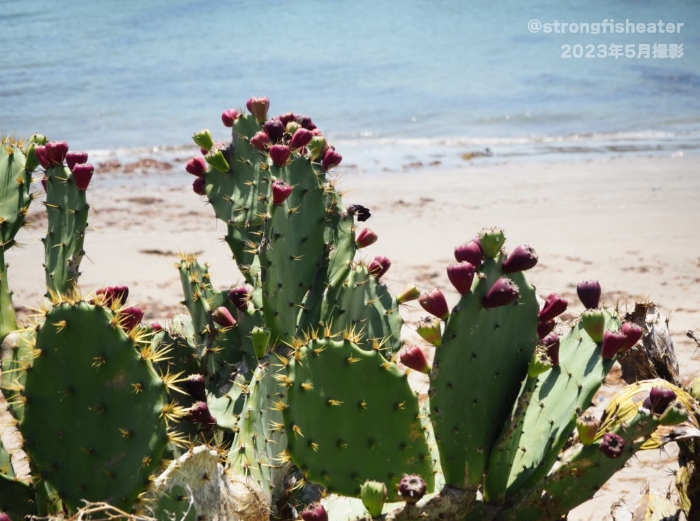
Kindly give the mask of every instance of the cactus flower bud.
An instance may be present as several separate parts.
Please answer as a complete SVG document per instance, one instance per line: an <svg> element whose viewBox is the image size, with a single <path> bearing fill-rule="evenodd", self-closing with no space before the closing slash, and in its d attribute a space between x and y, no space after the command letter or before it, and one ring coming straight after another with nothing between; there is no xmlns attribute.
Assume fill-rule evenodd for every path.
<svg viewBox="0 0 700 521"><path fill-rule="evenodd" d="M256 120L260 122L264 122L267 118L270 102L269 98L265 97L261 97L257 98L254 97L249 99L246 105L247 108L256 119Z"/></svg>
<svg viewBox="0 0 700 521"><path fill-rule="evenodd" d="M206 173L207 167L207 163L205 159L201 156L194 157L187 163L185 168L187 172L198 177L203 177Z"/></svg>
<svg viewBox="0 0 700 521"><path fill-rule="evenodd" d="M269 150L270 156L274 165L278 167L282 167L286 164L290 157L291 151L289 147L285 145L272 145Z"/></svg>
<svg viewBox="0 0 700 521"><path fill-rule="evenodd" d="M333 168L340 164L343 158L340 154L333 149L327 149L322 162L322 166L325 171L328 171Z"/></svg>
<svg viewBox="0 0 700 521"><path fill-rule="evenodd" d="M206 181L204 177L197 177L193 182L192 187L193 191L197 194L201 196L205 196L206 195L206 191L205 189L206 185Z"/></svg>
<svg viewBox="0 0 700 521"><path fill-rule="evenodd" d="M36 156L40 164L44 169L48 169L51 165L49 159L48 153L45 145L35 146L34 151Z"/></svg>
<svg viewBox="0 0 700 521"><path fill-rule="evenodd" d="M305 147L310 143L314 136L310 131L302 128L300 128L293 133L290 143L291 149L296 150Z"/></svg>
<svg viewBox="0 0 700 521"><path fill-rule="evenodd" d="M264 123L263 127L263 131L267 134L271 141L276 144L280 142L284 135L285 131L285 127L280 120L276 119L270 119Z"/></svg>
<svg viewBox="0 0 700 521"><path fill-rule="evenodd" d="M212 312L212 320L217 324L225 328L232 328L236 325L237 321L226 307L221 306Z"/></svg>
<svg viewBox="0 0 700 521"><path fill-rule="evenodd" d="M96 295L102 295L102 304L109 307L123 305L127 301L129 293L129 288L126 286L114 286L99 289L96 291Z"/></svg>
<svg viewBox="0 0 700 521"><path fill-rule="evenodd" d="M381 515L387 496L387 492L386 485L382 482L368 480L361 485L360 496L363 504L372 518L375 518Z"/></svg>
<svg viewBox="0 0 700 521"><path fill-rule="evenodd" d="M580 282L577 286L577 294L582 304L588 309L594 309L599 307L599 305L601 294L601 287L598 281L594 281L586 281Z"/></svg>
<svg viewBox="0 0 700 521"><path fill-rule="evenodd" d="M539 320L542 322L552 320L563 313L568 308L568 301L555 293L551 293L546 299L542 309L539 315Z"/></svg>
<svg viewBox="0 0 700 521"><path fill-rule="evenodd" d="M130 331L139 325L143 317L144 313L143 309L136 307L129 307L124 309L120 310L119 314L121 327L126 331Z"/></svg>
<svg viewBox="0 0 700 521"><path fill-rule="evenodd" d="M621 351L623 353L627 352L635 345L640 341L643 335L643 329L637 325L629 322L624 322L621 327L621 332L625 335L626 341L624 346Z"/></svg>
<svg viewBox="0 0 700 521"><path fill-rule="evenodd" d="M304 521L328 521L328 514L324 506L317 502L309 505L302 511L301 516Z"/></svg>
<svg viewBox="0 0 700 521"><path fill-rule="evenodd" d="M355 242L357 248L363 248L369 246L373 244L378 240L378 236L375 232L368 228L364 228L357 234Z"/></svg>
<svg viewBox="0 0 700 521"><path fill-rule="evenodd" d="M478 270L481 266L484 256L480 245L477 240L473 240L455 248L454 253L455 259L459 262L468 262L474 266L475 270Z"/></svg>
<svg viewBox="0 0 700 521"><path fill-rule="evenodd" d="M583 312L581 319L581 325L595 343L600 343L604 341L605 325L605 317L602 311L598 309L592 308Z"/></svg>
<svg viewBox="0 0 700 521"><path fill-rule="evenodd" d="M441 328L440 321L435 317L429 316L431 317L425 317L419 321L416 328L416 332L426 341L437 347L441 345L442 341Z"/></svg>
<svg viewBox="0 0 700 521"><path fill-rule="evenodd" d="M502 266L503 273L507 274L529 270L536 265L538 261L538 257L534 249L528 245L518 245L504 262Z"/></svg>
<svg viewBox="0 0 700 521"><path fill-rule="evenodd" d="M478 236L478 241L485 257L493 259L499 254L505 242L505 236L503 231L499 228L492 227L494 228L486 228L481 231Z"/></svg>
<svg viewBox="0 0 700 521"><path fill-rule="evenodd" d="M73 170L74 166L78 164L83 164L87 162L88 158L88 152L68 152L65 157L67 165L68 165L69 169Z"/></svg>
<svg viewBox="0 0 700 521"><path fill-rule="evenodd" d="M193 139L196 144L208 152L214 147L215 143L212 135L210 130L206 129L201 131L194 134Z"/></svg>
<svg viewBox="0 0 700 521"><path fill-rule="evenodd" d="M625 442L623 438L617 434L613 433L606 433L603 438L603 441L600 447L600 449L606 457L613 459L622 456L625 446Z"/></svg>
<svg viewBox="0 0 700 521"><path fill-rule="evenodd" d="M198 423L206 425L212 425L216 424L216 419L212 416L210 411L206 402L202 401L198 401L189 408L187 417L189 421Z"/></svg>
<svg viewBox="0 0 700 521"><path fill-rule="evenodd" d="M592 445L600 425L599 421L593 414L585 414L578 418L577 417L576 425L580 440L583 445L586 446Z"/></svg>
<svg viewBox="0 0 700 521"><path fill-rule="evenodd" d="M542 339L551 333L554 329L556 324L554 320L549 320L551 321L539 322L537 328L538 338Z"/></svg>
<svg viewBox="0 0 700 521"><path fill-rule="evenodd" d="M649 410L656 415L662 415L669 405L672 402L677 398L676 394L672 389L664 387L656 387L656 386L651 389L648 397L644 401L642 406Z"/></svg>
<svg viewBox="0 0 700 521"><path fill-rule="evenodd" d="M679 424L689 419L689 410L682 404L680 400L675 400L669 404L664 412L659 419L660 425L670 426Z"/></svg>
<svg viewBox="0 0 700 521"><path fill-rule="evenodd" d="M317 160L322 157L325 153L327 146L326 139L322 136L314 136L310 142L308 146L313 160Z"/></svg>
<svg viewBox="0 0 700 521"><path fill-rule="evenodd" d="M273 203L276 205L281 205L288 199L292 192L293 187L287 183L281 180L275 180L272 185Z"/></svg>
<svg viewBox="0 0 700 521"><path fill-rule="evenodd" d="M361 205L357 204L353 204L347 208L348 214L355 216L359 222L364 222L371 217L371 213L369 209Z"/></svg>
<svg viewBox="0 0 700 521"><path fill-rule="evenodd" d="M218 170L223 173L229 172L230 166L225 156L223 150L216 147L210 150L210 151L205 157L206 162Z"/></svg>
<svg viewBox="0 0 700 521"><path fill-rule="evenodd" d="M620 350L624 347L626 339L624 335L620 332L605 331L604 335L602 351L602 358L605 360L612 360Z"/></svg>
<svg viewBox="0 0 700 521"><path fill-rule="evenodd" d="M271 146L271 142L269 137L264 131L258 131L250 140L250 144L259 150L264 151Z"/></svg>
<svg viewBox="0 0 700 521"><path fill-rule="evenodd" d="M559 365L559 357L560 341L559 336L555 333L551 333L541 340L541 344L546 348L546 353L551 361L553 366L558 367Z"/></svg>
<svg viewBox="0 0 700 521"><path fill-rule="evenodd" d="M372 275L378 280L387 272L391 265L391 261L387 257L381 256L376 256L371 262L368 267L368 272Z"/></svg>
<svg viewBox="0 0 700 521"><path fill-rule="evenodd" d="M425 495L427 488L425 481L420 475L404 475L400 481L398 489L400 495L407 503L412 505L418 502Z"/></svg>
<svg viewBox="0 0 700 521"><path fill-rule="evenodd" d="M308 130L311 131L315 130L317 128L315 124L313 122L311 117L303 115L298 115L297 117L296 115L296 120L303 128Z"/></svg>
<svg viewBox="0 0 700 521"><path fill-rule="evenodd" d="M244 286L234 288L229 291L229 299L234 305L237 309L243 312L246 312L248 307L248 303L251 297L248 288Z"/></svg>
<svg viewBox="0 0 700 521"><path fill-rule="evenodd" d="M92 178L94 171L94 167L89 164L79 164L74 166L72 173L72 175L76 183L77 189L80 191L86 191Z"/></svg>
<svg viewBox="0 0 700 521"><path fill-rule="evenodd" d="M398 304L403 304L407 302L415 300L419 298L421 293L414 283L408 283L404 289L396 298Z"/></svg>
<svg viewBox="0 0 700 521"><path fill-rule="evenodd" d="M449 317L449 308L444 294L438 289L433 290L422 294L418 299L419 303L424 310L439 318L444 321Z"/></svg>
<svg viewBox="0 0 700 521"><path fill-rule="evenodd" d="M223 123L225 127L229 127L229 128L233 127L235 120L240 116L239 112L235 109L227 109L222 113L221 118Z"/></svg>
<svg viewBox="0 0 700 521"><path fill-rule="evenodd" d="M266 356L269 343L271 336L271 332L268 328L262 327L254 327L251 332L251 336L253 343L254 351L258 360L260 360Z"/></svg>
<svg viewBox="0 0 700 521"><path fill-rule="evenodd" d="M48 158L49 163L51 166L56 165L62 165L66 158L67 153L69 148L68 144L64 140L59 142L50 142L46 143L45 148Z"/></svg>
<svg viewBox="0 0 700 521"><path fill-rule="evenodd" d="M191 374L184 380L183 385L185 389L192 398L197 401L203 402L207 401L205 385L206 379L202 374Z"/></svg>
<svg viewBox="0 0 700 521"><path fill-rule="evenodd" d="M285 128L292 122L296 123L296 115L290 112L279 116L278 118L282 123L285 127Z"/></svg>
<svg viewBox="0 0 700 521"><path fill-rule="evenodd" d="M476 271L474 266L468 262L451 263L447 268L447 274L450 281L458 292L462 295L468 294L471 290Z"/></svg>
<svg viewBox="0 0 700 521"><path fill-rule="evenodd" d="M501 276L494 284L482 301L483 306L488 309L504 306L514 303L519 298L519 289L516 283L509 279Z"/></svg>
<svg viewBox="0 0 700 521"><path fill-rule="evenodd" d="M430 367L423 351L420 347L415 345L407 348L402 351L399 356L399 359L402 364L412 369L426 374L430 371Z"/></svg>

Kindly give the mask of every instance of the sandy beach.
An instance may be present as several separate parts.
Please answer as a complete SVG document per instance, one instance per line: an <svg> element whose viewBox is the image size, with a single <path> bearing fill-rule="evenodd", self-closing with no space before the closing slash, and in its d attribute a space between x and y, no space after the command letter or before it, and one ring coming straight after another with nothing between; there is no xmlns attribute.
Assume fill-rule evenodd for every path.
<svg viewBox="0 0 700 521"><path fill-rule="evenodd" d="M458 301L444 270L453 259L453 248L471 239L482 227L495 225L504 228L509 248L528 243L538 251L540 262L528 276L543 297L554 291L569 299L571 318L583 310L575 294L576 283L587 278L600 280L606 304L632 307L635 295L651 298L670 319L670 326L684 379L690 379L700 371L700 360L695 345L685 335L687 330L700 328L700 234L700 155L687 154L681 157L616 156L553 162L531 160L518 162L465 161L462 167L425 166L382 173L349 166L338 168L338 186L346 192L345 204L359 203L372 209L372 218L365 224L379 235L378 243L360 252L368 258L380 253L392 259L392 267L383 279L397 293L409 281L423 289L442 288L452 305ZM189 156L166 162L154 155L148 162L116 157L110 166L96 164L96 174L88 194L91 211L80 285L85 293L105 285L129 285L132 303L144 306L147 320L162 321L185 310L175 263L179 252L195 252L210 264L214 285L225 289L243 281L223 240L224 226L214 218L212 208L189 188L193 178L183 170ZM15 291L14 302L23 315L41 302L44 288L42 237L47 227L41 204L34 204L30 212L30 225L16 237L23 246L8 253L10 287ZM568 518L573 521L603 518L615 500L636 495L648 480L655 489L672 483L666 468L675 468L672 446L665 454L657 452L640 455L602 489L600 497L576 509ZM406 306L403 317L410 324L425 314L418 305ZM406 328L406 337L414 342L417 338Z"/></svg>

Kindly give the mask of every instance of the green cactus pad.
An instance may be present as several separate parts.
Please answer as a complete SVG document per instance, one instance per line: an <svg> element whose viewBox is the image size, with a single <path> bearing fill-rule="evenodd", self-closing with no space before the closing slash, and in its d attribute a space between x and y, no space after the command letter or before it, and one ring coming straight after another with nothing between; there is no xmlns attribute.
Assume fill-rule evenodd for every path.
<svg viewBox="0 0 700 521"><path fill-rule="evenodd" d="M431 373L431 414L445 478L448 484L462 488L474 488L480 483L487 464L489 454L498 437L502 425L507 421L538 342L537 329L539 308L534 289L520 272L509 276L519 287L519 299L513 304L486 310L482 305L482 300L496 280L502 276L503 254L495 259L486 259L470 294L464 295L448 319L442 339L442 345L437 348Z"/></svg>
<svg viewBox="0 0 700 521"><path fill-rule="evenodd" d="M421 424L417 395L410 389L406 376L376 351L366 351L349 341L322 340L312 340L296 349L293 359L289 362L287 384L288 406L283 408L289 451L293 460L309 480L324 485L329 491L359 498L361 484L368 480L385 482L389 493L388 501L398 501L397 485L404 473L422 475L431 491L435 485L430 451Z"/></svg>
<svg viewBox="0 0 700 521"><path fill-rule="evenodd" d="M114 313L108 309L80 301L59 303L45 315L45 322L37 329L36 346L40 353L27 375L24 392L25 414L19 428L25 438L25 447L34 466L45 481L54 486L72 511L83 505L82 500L105 501L124 509L129 509L144 489L150 475L157 467L168 440L165 408L167 404L164 381L158 377L150 363L142 357L134 342L117 323Z"/></svg>
<svg viewBox="0 0 700 521"><path fill-rule="evenodd" d="M9 334L3 342L2 357L2 389L13 415L19 420L23 418L24 410L22 399L18 400L20 395L19 391L23 389L26 383L26 376L33 363L35 355L34 347L36 331L32 329L26 329Z"/></svg>

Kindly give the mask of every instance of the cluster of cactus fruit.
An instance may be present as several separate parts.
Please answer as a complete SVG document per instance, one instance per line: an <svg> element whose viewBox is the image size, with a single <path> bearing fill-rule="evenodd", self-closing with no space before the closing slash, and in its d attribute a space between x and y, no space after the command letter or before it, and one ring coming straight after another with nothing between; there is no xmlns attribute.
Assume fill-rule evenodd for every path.
<svg viewBox="0 0 700 521"><path fill-rule="evenodd" d="M252 98L244 111L229 109L222 114L222 123L232 131L231 143L216 143L208 129L193 136L202 153L187 163L195 193L206 198L226 228L226 240L245 283L216 290L207 266L187 254L177 263L188 313L173 317L165 326L142 323L143 309L128 305L128 287L111 286L82 298L77 283L89 208L85 194L93 172L85 154L67 152L69 146L34 135L27 143L5 139L0 150L2 252L12 246L35 193L31 192L32 174L42 168L49 225L45 239L47 302L32 324L18 330L3 257L0 290L0 332L4 339L2 384L30 460L31 475L22 475L9 448L0 449L0 508L16 520L26 515L72 515L88 502L102 502L155 519L294 519L417 518L524 520L558 519L589 498L640 449L657 448L697 427L697 404L687 391L661 380L632 384L613 399L601 418L586 412L617 357L636 346L644 331L600 306L601 285L587 280L576 288L586 311L566 329L557 319L567 308L567 301L553 293L541 303L524 273L537 265L537 255L530 246L519 246L507 255L503 231L485 228L475 239L455 249L456 262L447 267L447 276L461 298L451 309L440 289L421 293L414 285L395 297L381 281L392 262L380 255L367 262L357 260L357 250L377 242L377 233L357 226L372 215L359 203L346 208L329 172L343 160L309 117L289 114L268 118L269 99ZM435 351L431 365L420 346L404 346L399 306L414 299L430 314L415 329ZM429 396L420 396L408 383L410 370L429 374Z"/></svg>

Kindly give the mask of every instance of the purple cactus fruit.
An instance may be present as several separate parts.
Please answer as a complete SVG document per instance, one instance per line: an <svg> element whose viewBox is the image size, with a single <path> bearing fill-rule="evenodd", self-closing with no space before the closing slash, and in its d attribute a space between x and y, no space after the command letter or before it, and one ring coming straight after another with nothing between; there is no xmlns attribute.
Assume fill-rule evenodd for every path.
<svg viewBox="0 0 700 521"><path fill-rule="evenodd" d="M328 513L323 505L317 502L309 505L301 512L301 516L304 521L328 521Z"/></svg>
<svg viewBox="0 0 700 521"><path fill-rule="evenodd" d="M548 295L541 311L540 310L539 318L540 322L544 322L552 320L563 313L568 308L568 301L555 293Z"/></svg>
<svg viewBox="0 0 700 521"><path fill-rule="evenodd" d="M120 318L120 324L125 331L130 331L139 325L144 315L144 310L138 307L129 307L124 309L120 310L119 314Z"/></svg>
<svg viewBox="0 0 700 521"><path fill-rule="evenodd" d="M418 475L404 475L400 481L398 489L399 493L408 504L415 504L424 496L427 490L426 484L423 478Z"/></svg>
<svg viewBox="0 0 700 521"><path fill-rule="evenodd" d="M206 191L205 189L206 185L206 181L204 177L197 177L193 182L192 187L193 191L197 194L201 196L205 196L206 195Z"/></svg>
<svg viewBox="0 0 700 521"><path fill-rule="evenodd" d="M260 122L264 122L267 118L270 102L269 98L265 97L260 97L256 98L254 97L249 99L246 105L247 108L256 119Z"/></svg>
<svg viewBox="0 0 700 521"><path fill-rule="evenodd" d="M472 240L455 248L454 253L455 259L459 262L468 262L473 265L476 270L480 269L484 256L479 243L477 240Z"/></svg>
<svg viewBox="0 0 700 521"><path fill-rule="evenodd" d="M48 169L51 165L49 159L48 153L45 144L41 146L36 146L34 150L38 160L40 164L44 169Z"/></svg>
<svg viewBox="0 0 700 521"><path fill-rule="evenodd" d="M223 306L221 306L212 312L212 320L217 324L225 328L231 328L235 326L237 322L228 309Z"/></svg>
<svg viewBox="0 0 700 521"><path fill-rule="evenodd" d="M441 345L442 339L440 322L436 317L428 316L420 320L417 324L416 331L423 339L437 347Z"/></svg>
<svg viewBox="0 0 700 521"><path fill-rule="evenodd" d="M288 199L292 192L293 187L287 183L281 180L275 180L272 185L273 203L276 205L281 205Z"/></svg>
<svg viewBox="0 0 700 521"><path fill-rule="evenodd" d="M371 217L371 213L369 209L361 205L357 204L353 204L347 208L348 214L355 216L359 222L363 222L367 220Z"/></svg>
<svg viewBox="0 0 700 521"><path fill-rule="evenodd" d="M204 376L200 374L191 374L184 380L183 385L185 389L192 398L197 401L203 402L207 402L205 383L206 385L206 380Z"/></svg>
<svg viewBox="0 0 700 521"><path fill-rule="evenodd" d="M96 295L102 295L103 304L110 307L114 305L118 306L123 304L127 301L129 293L129 288L126 286L114 286L99 289L96 291Z"/></svg>
<svg viewBox="0 0 700 521"><path fill-rule="evenodd" d="M553 366L558 367L559 365L559 355L560 341L559 336L555 333L551 333L545 337L541 340L541 344L545 346L547 355L551 361Z"/></svg>
<svg viewBox="0 0 700 521"><path fill-rule="evenodd" d="M333 149L327 149L322 162L322 166L325 171L328 171L333 168L340 164L343 158L340 154Z"/></svg>
<svg viewBox="0 0 700 521"><path fill-rule="evenodd" d="M269 137L264 131L258 131L250 140L250 144L259 150L264 151L271 146L271 142Z"/></svg>
<svg viewBox="0 0 700 521"><path fill-rule="evenodd" d="M616 355L624 346L627 338L620 332L606 331L604 334L602 350L602 358L605 360L612 360Z"/></svg>
<svg viewBox="0 0 700 521"><path fill-rule="evenodd" d="M625 336L626 340L625 344L621 351L623 353L627 352L633 347L640 341L642 337L644 332L641 327L633 323L629 322L622 323L621 330L622 334Z"/></svg>
<svg viewBox="0 0 700 521"><path fill-rule="evenodd" d="M291 139L290 143L290 147L295 150L305 147L310 143L313 138L313 134L307 129L300 128L295 131Z"/></svg>
<svg viewBox="0 0 700 521"><path fill-rule="evenodd" d="M286 128L289 123L292 122L296 122L296 116L292 113L291 112L279 116L278 118Z"/></svg>
<svg viewBox="0 0 700 521"><path fill-rule="evenodd" d="M505 277L501 277L496 281L482 301L482 305L487 309L499 307L514 303L519 298L519 289L516 283Z"/></svg>
<svg viewBox="0 0 700 521"><path fill-rule="evenodd" d="M88 158L88 152L68 152L65 159L69 169L73 170L74 166L78 164L83 164L87 162Z"/></svg>
<svg viewBox="0 0 700 521"><path fill-rule="evenodd" d="M462 295L468 294L471 290L476 271L474 266L468 262L451 263L447 268L447 274L450 281L458 292Z"/></svg>
<svg viewBox="0 0 700 521"><path fill-rule="evenodd" d="M449 316L449 308L444 294L438 289L431 290L433 291L423 293L418 299L419 303L424 310L442 320L446 320Z"/></svg>
<svg viewBox="0 0 700 521"><path fill-rule="evenodd" d="M528 245L518 245L504 262L502 266L503 273L507 274L529 270L536 265L538 261L538 257L534 249Z"/></svg>
<svg viewBox="0 0 700 521"><path fill-rule="evenodd" d="M594 309L599 307L599 305L601 294L601 287L598 281L589 280L581 282L577 285L577 293L580 300L586 309Z"/></svg>
<svg viewBox="0 0 700 521"><path fill-rule="evenodd" d="M270 119L264 123L263 127L263 131L267 134L271 141L276 144L280 142L284 135L285 131L285 127L280 120L276 119Z"/></svg>
<svg viewBox="0 0 700 521"><path fill-rule="evenodd" d="M221 118L223 123L225 127L232 127L236 119L240 116L239 112L235 109L227 109L222 113Z"/></svg>
<svg viewBox="0 0 700 521"><path fill-rule="evenodd" d="M406 366L412 369L426 374L431 370L423 351L420 347L415 345L407 348L402 351L399 356L400 362Z"/></svg>
<svg viewBox="0 0 700 521"><path fill-rule="evenodd" d="M207 163L205 159L201 156L194 157L187 163L185 168L187 172L198 177L203 177L206 173L207 167Z"/></svg>
<svg viewBox="0 0 700 521"><path fill-rule="evenodd" d="M409 282L404 289L396 298L398 304L403 304L407 302L415 300L419 298L421 293L415 284Z"/></svg>
<svg viewBox="0 0 700 521"><path fill-rule="evenodd" d="M76 183L77 189L80 191L86 191L92 178L94 171L93 165L89 164L79 164L74 166L72 173L74 179Z"/></svg>
<svg viewBox="0 0 700 521"><path fill-rule="evenodd" d="M364 248L369 246L373 244L378 240L378 236L375 232L368 228L364 228L358 232L355 242L358 249Z"/></svg>
<svg viewBox="0 0 700 521"><path fill-rule="evenodd" d="M387 272L391 265L391 261L387 257L381 256L376 256L370 263L368 267L368 272L372 275L378 280Z"/></svg>
<svg viewBox="0 0 700 521"><path fill-rule="evenodd" d="M657 415L663 414L669 404L676 399L676 394L672 389L664 387L652 387L648 396L644 401L642 406Z"/></svg>
<svg viewBox="0 0 700 521"><path fill-rule="evenodd" d="M270 156L274 165L278 167L282 167L286 164L290 157L291 151L289 147L285 145L272 145L269 150Z"/></svg>
<svg viewBox="0 0 700 521"><path fill-rule="evenodd" d="M251 298L249 289L245 286L242 286L231 289L229 292L229 299L237 309L243 312L247 311L249 299Z"/></svg>
<svg viewBox="0 0 700 521"><path fill-rule="evenodd" d="M50 142L46 143L45 148L47 155L49 164L52 166L55 165L62 165L66 158L68 151L69 147L67 143L63 141L58 142Z"/></svg>
<svg viewBox="0 0 700 521"><path fill-rule="evenodd" d="M153 322L150 327L151 327L152 332L155 333L163 330L163 328L161 324L157 322Z"/></svg>
<svg viewBox="0 0 700 521"><path fill-rule="evenodd" d="M47 191L47 186L48 176L44 175L41 179L41 183L44 190L45 191Z"/></svg>
<svg viewBox="0 0 700 521"><path fill-rule="evenodd" d="M613 433L606 433L603 438L603 441L600 447L600 449L607 458L615 459L622 456L625 446L625 442L623 438L617 434Z"/></svg>
<svg viewBox="0 0 700 521"><path fill-rule="evenodd" d="M297 116L296 117L296 121L305 129L311 131L315 130L317 128L315 124L313 122L311 117L303 115L299 115Z"/></svg>
<svg viewBox="0 0 700 521"><path fill-rule="evenodd" d="M551 333L554 329L556 324L554 320L544 322L540 321L537 327L538 338L542 339Z"/></svg>
<svg viewBox="0 0 700 521"><path fill-rule="evenodd" d="M198 401L192 405L189 409L187 417L189 421L206 425L212 425L216 424L216 419L212 416L207 404L205 401Z"/></svg>

